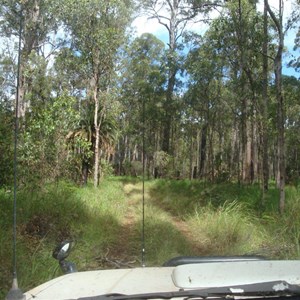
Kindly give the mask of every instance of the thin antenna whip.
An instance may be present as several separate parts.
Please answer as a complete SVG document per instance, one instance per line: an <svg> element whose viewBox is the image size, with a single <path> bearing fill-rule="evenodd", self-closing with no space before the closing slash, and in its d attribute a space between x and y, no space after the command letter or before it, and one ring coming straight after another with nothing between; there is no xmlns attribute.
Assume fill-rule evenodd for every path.
<svg viewBox="0 0 300 300"><path fill-rule="evenodd" d="M17 230L17 147L18 143L19 121L19 94L20 76L21 54L21 46L23 26L23 17L22 6L20 9L20 15L19 36L18 51L17 74L17 79L15 109L15 118L14 141L14 179L13 202L13 278L12 287L8 293L5 299L8 300L25 300L26 298L22 291L18 288L17 273L17 259L16 250L17 244L16 246Z"/></svg>
<svg viewBox="0 0 300 300"><path fill-rule="evenodd" d="M142 121L143 125L142 134L142 267L145 267L145 100L143 97L142 112Z"/></svg>

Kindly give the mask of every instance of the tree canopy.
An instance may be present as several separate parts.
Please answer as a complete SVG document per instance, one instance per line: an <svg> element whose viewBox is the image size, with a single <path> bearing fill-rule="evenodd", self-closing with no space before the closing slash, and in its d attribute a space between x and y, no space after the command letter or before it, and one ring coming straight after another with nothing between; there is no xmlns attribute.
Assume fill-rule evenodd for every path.
<svg viewBox="0 0 300 300"><path fill-rule="evenodd" d="M256 1L241 0L231 1L174 1L92 0L44 1L34 0L12 1L0 0L1 51L0 56L0 153L0 187L12 185L13 125L16 95L18 95L20 128L18 150L20 169L20 185L39 184L61 178L69 179L85 185L91 177L96 187L103 176L110 174L141 176L144 162L147 177L155 177L217 181L230 181L246 184L261 183L263 193L267 193L269 180L275 180L281 192L281 210L284 210L284 184L298 184L300 176L299 106L300 78L282 75L285 51L284 39L290 30L298 30L293 51L299 50L299 14L296 9L284 24L282 0L276 9L264 1L265 10L260 12ZM143 15L155 20L167 30L168 36L164 42L148 32L136 37L131 27L133 19ZM295 54L288 66L299 72L299 54ZM21 42L19 74L17 73L18 41L19 37ZM192 23L194 31L188 31ZM293 4L299 8L299 1Z"/></svg>

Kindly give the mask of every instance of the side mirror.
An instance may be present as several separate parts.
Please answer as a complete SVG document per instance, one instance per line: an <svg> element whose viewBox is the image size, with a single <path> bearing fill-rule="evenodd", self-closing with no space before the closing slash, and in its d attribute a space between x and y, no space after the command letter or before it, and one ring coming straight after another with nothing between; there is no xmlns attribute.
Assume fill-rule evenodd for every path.
<svg viewBox="0 0 300 300"><path fill-rule="evenodd" d="M59 264L62 270L65 274L74 273L72 272L77 272L75 264L71 262L69 262L65 260L69 255L74 245L74 242L72 241L64 241L58 245L57 246L53 251L52 256L59 261Z"/></svg>
<svg viewBox="0 0 300 300"><path fill-rule="evenodd" d="M74 242L72 241L64 241L57 245L56 247L53 251L52 256L59 261L66 259L69 255L74 245Z"/></svg>

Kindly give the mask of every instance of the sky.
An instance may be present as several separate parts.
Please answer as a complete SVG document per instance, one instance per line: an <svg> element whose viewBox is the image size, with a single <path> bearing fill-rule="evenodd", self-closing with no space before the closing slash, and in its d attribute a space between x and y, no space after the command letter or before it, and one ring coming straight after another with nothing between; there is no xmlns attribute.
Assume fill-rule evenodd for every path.
<svg viewBox="0 0 300 300"><path fill-rule="evenodd" d="M168 34L166 28L160 24L158 22L156 19L148 19L147 16L141 16L136 18L133 24L136 32L136 36L139 36L143 33L151 33L161 40L167 42L168 38ZM293 68L289 68L286 66L287 62L291 60L293 56L300 57L300 50L293 51L294 41L297 30L295 29L289 31L285 37L285 47L287 48L288 52L284 54L283 61L284 59L283 68L283 74L293 76L300 78L300 73L295 71ZM293 5L293 0L284 0L284 18L285 22L290 15L294 8ZM204 33L207 28L203 23L195 23L197 24L192 24L187 28L193 31L200 33ZM278 0L269 0L269 5L275 12L278 8ZM264 1L260 0L257 6L258 10L263 11L263 2ZM216 12L214 16L217 16ZM201 30L198 29L201 28Z"/></svg>

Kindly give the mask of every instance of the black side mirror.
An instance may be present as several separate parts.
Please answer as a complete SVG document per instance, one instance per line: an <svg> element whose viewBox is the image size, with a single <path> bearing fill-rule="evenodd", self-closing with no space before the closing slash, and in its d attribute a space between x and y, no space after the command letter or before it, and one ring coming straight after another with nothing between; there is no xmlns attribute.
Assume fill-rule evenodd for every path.
<svg viewBox="0 0 300 300"><path fill-rule="evenodd" d="M60 265L62 271L66 274L72 273L77 271L75 264L71 262L69 262L65 260L69 255L74 245L74 241L70 241L66 240L68 241L64 241L58 245L57 246L53 251L52 256L59 261L59 265Z"/></svg>

